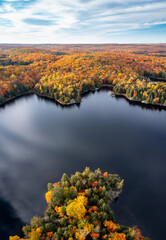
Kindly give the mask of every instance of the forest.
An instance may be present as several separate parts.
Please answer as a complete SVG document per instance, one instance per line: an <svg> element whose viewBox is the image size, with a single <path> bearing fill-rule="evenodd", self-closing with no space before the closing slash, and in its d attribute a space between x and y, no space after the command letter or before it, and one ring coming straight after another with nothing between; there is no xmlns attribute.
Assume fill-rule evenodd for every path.
<svg viewBox="0 0 166 240"><path fill-rule="evenodd" d="M95 240L99 239L118 240L148 240L148 238L142 236L141 232L138 228L134 227L133 228L121 225L116 222L113 211L110 207L110 203L118 197L122 190L124 181L116 174L110 174L107 172L102 173L100 169L98 169L93 173L88 167L82 172L77 172L69 178L67 174L63 174L60 182L54 184L50 183L48 185L48 191L45 196L48 206L44 217L34 216L31 220L30 225L23 226L23 231L26 238L21 238L18 236L10 236L9 240L21 240L25 239L34 240L60 240L58 239L65 240L65 239L72 240L76 239L83 240Z"/></svg>
<svg viewBox="0 0 166 240"><path fill-rule="evenodd" d="M4 45L0 45L0 105L9 100L26 93L31 92L54 99L64 105L81 102L81 94L87 91L93 91L107 85L111 87L114 94L121 95L132 101L136 101L148 104L166 106L166 44L158 44L136 45L132 44L124 45L112 44L94 45L38 45L28 46L20 45L16 46Z"/></svg>

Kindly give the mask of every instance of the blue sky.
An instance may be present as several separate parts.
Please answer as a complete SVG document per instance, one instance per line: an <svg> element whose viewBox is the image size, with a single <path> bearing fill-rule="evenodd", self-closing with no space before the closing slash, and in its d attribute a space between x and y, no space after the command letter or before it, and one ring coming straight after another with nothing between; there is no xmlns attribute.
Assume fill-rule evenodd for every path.
<svg viewBox="0 0 166 240"><path fill-rule="evenodd" d="M136 0L0 0L0 43L162 43L166 42L166 0L162 1L144 0L134 1Z"/></svg>

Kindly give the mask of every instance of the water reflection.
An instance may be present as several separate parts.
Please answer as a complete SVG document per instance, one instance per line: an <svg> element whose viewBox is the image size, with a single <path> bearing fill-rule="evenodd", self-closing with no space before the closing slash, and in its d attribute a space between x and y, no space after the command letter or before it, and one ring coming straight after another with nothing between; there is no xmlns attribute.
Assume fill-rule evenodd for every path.
<svg viewBox="0 0 166 240"><path fill-rule="evenodd" d="M23 225L23 222L18 218L16 213L12 206L11 206L9 202L6 201L0 197L0 211L1 215L0 220L0 233L1 239L6 239L10 231L11 235L13 235L17 232L21 237L22 233L21 229Z"/></svg>
<svg viewBox="0 0 166 240"><path fill-rule="evenodd" d="M87 165L94 169L100 167L101 169L120 174L125 180L125 185L123 193L117 202L113 207L118 218L122 224L127 224L131 225L136 224L148 235L157 240L163 239L166 207L165 205L166 197L165 185L166 181L165 143L166 139L166 111L162 110L142 109L142 106L128 104L127 100L120 98L110 97L110 91L103 90L92 94L86 94L80 106L75 105L71 107L65 108L60 105L45 99L33 95L22 97L0 109L0 207L4 206L6 218L10 217L10 213L7 211L8 207L1 202L7 202L13 210L12 216L18 219L18 227L24 222L28 222L33 215L37 214L42 215L46 206L44 198L47 183L58 181L63 172L70 174L78 170L82 171ZM0 215L0 229L2 229L3 221L2 215ZM15 232L17 234L17 229L11 227ZM10 221L16 222L14 218ZM7 226L8 219L5 225Z"/></svg>

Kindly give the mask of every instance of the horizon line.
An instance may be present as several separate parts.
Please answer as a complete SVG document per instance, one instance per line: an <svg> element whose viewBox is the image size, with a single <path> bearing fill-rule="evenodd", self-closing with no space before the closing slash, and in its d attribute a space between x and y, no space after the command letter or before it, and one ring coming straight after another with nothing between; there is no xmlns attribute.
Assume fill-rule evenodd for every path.
<svg viewBox="0 0 166 240"><path fill-rule="evenodd" d="M0 43L0 45L79 45L77 44L82 45L140 45L145 44L143 45L160 44L166 44L166 42L162 42L148 43L144 42L140 43L134 42L136 43L132 42L134 43L118 43L114 42L116 43Z"/></svg>

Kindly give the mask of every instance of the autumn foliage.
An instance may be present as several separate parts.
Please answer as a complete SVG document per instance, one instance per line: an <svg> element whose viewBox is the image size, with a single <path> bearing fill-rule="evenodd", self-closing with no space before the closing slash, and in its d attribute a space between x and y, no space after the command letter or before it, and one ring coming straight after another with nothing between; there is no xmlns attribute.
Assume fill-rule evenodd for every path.
<svg viewBox="0 0 166 240"><path fill-rule="evenodd" d="M166 78L166 45L101 45L97 46L93 45L67 46L45 46L50 49L38 48L18 48L0 49L0 104L11 98L27 92L31 90L39 95L50 97L63 104L68 104L79 103L81 100L81 93L91 90L97 89L106 84L112 86L114 93L126 96L128 99L145 103L156 104L166 106Z"/></svg>
<svg viewBox="0 0 166 240"><path fill-rule="evenodd" d="M97 239L120 240L144 240L149 239L143 237L139 229L123 226L117 223L115 219L114 214L110 207L110 203L122 192L123 182L118 175L114 174L102 173L100 169L98 169L93 173L88 167L81 173L77 172L69 178L65 173L62 177L61 181L57 184L48 183L48 191L45 195L48 206L44 218L38 217L36 216L32 218L30 225L26 225L23 229L26 239L33 240L85 240L92 239L97 240ZM19 240L19 236L9 237L9 240Z"/></svg>

